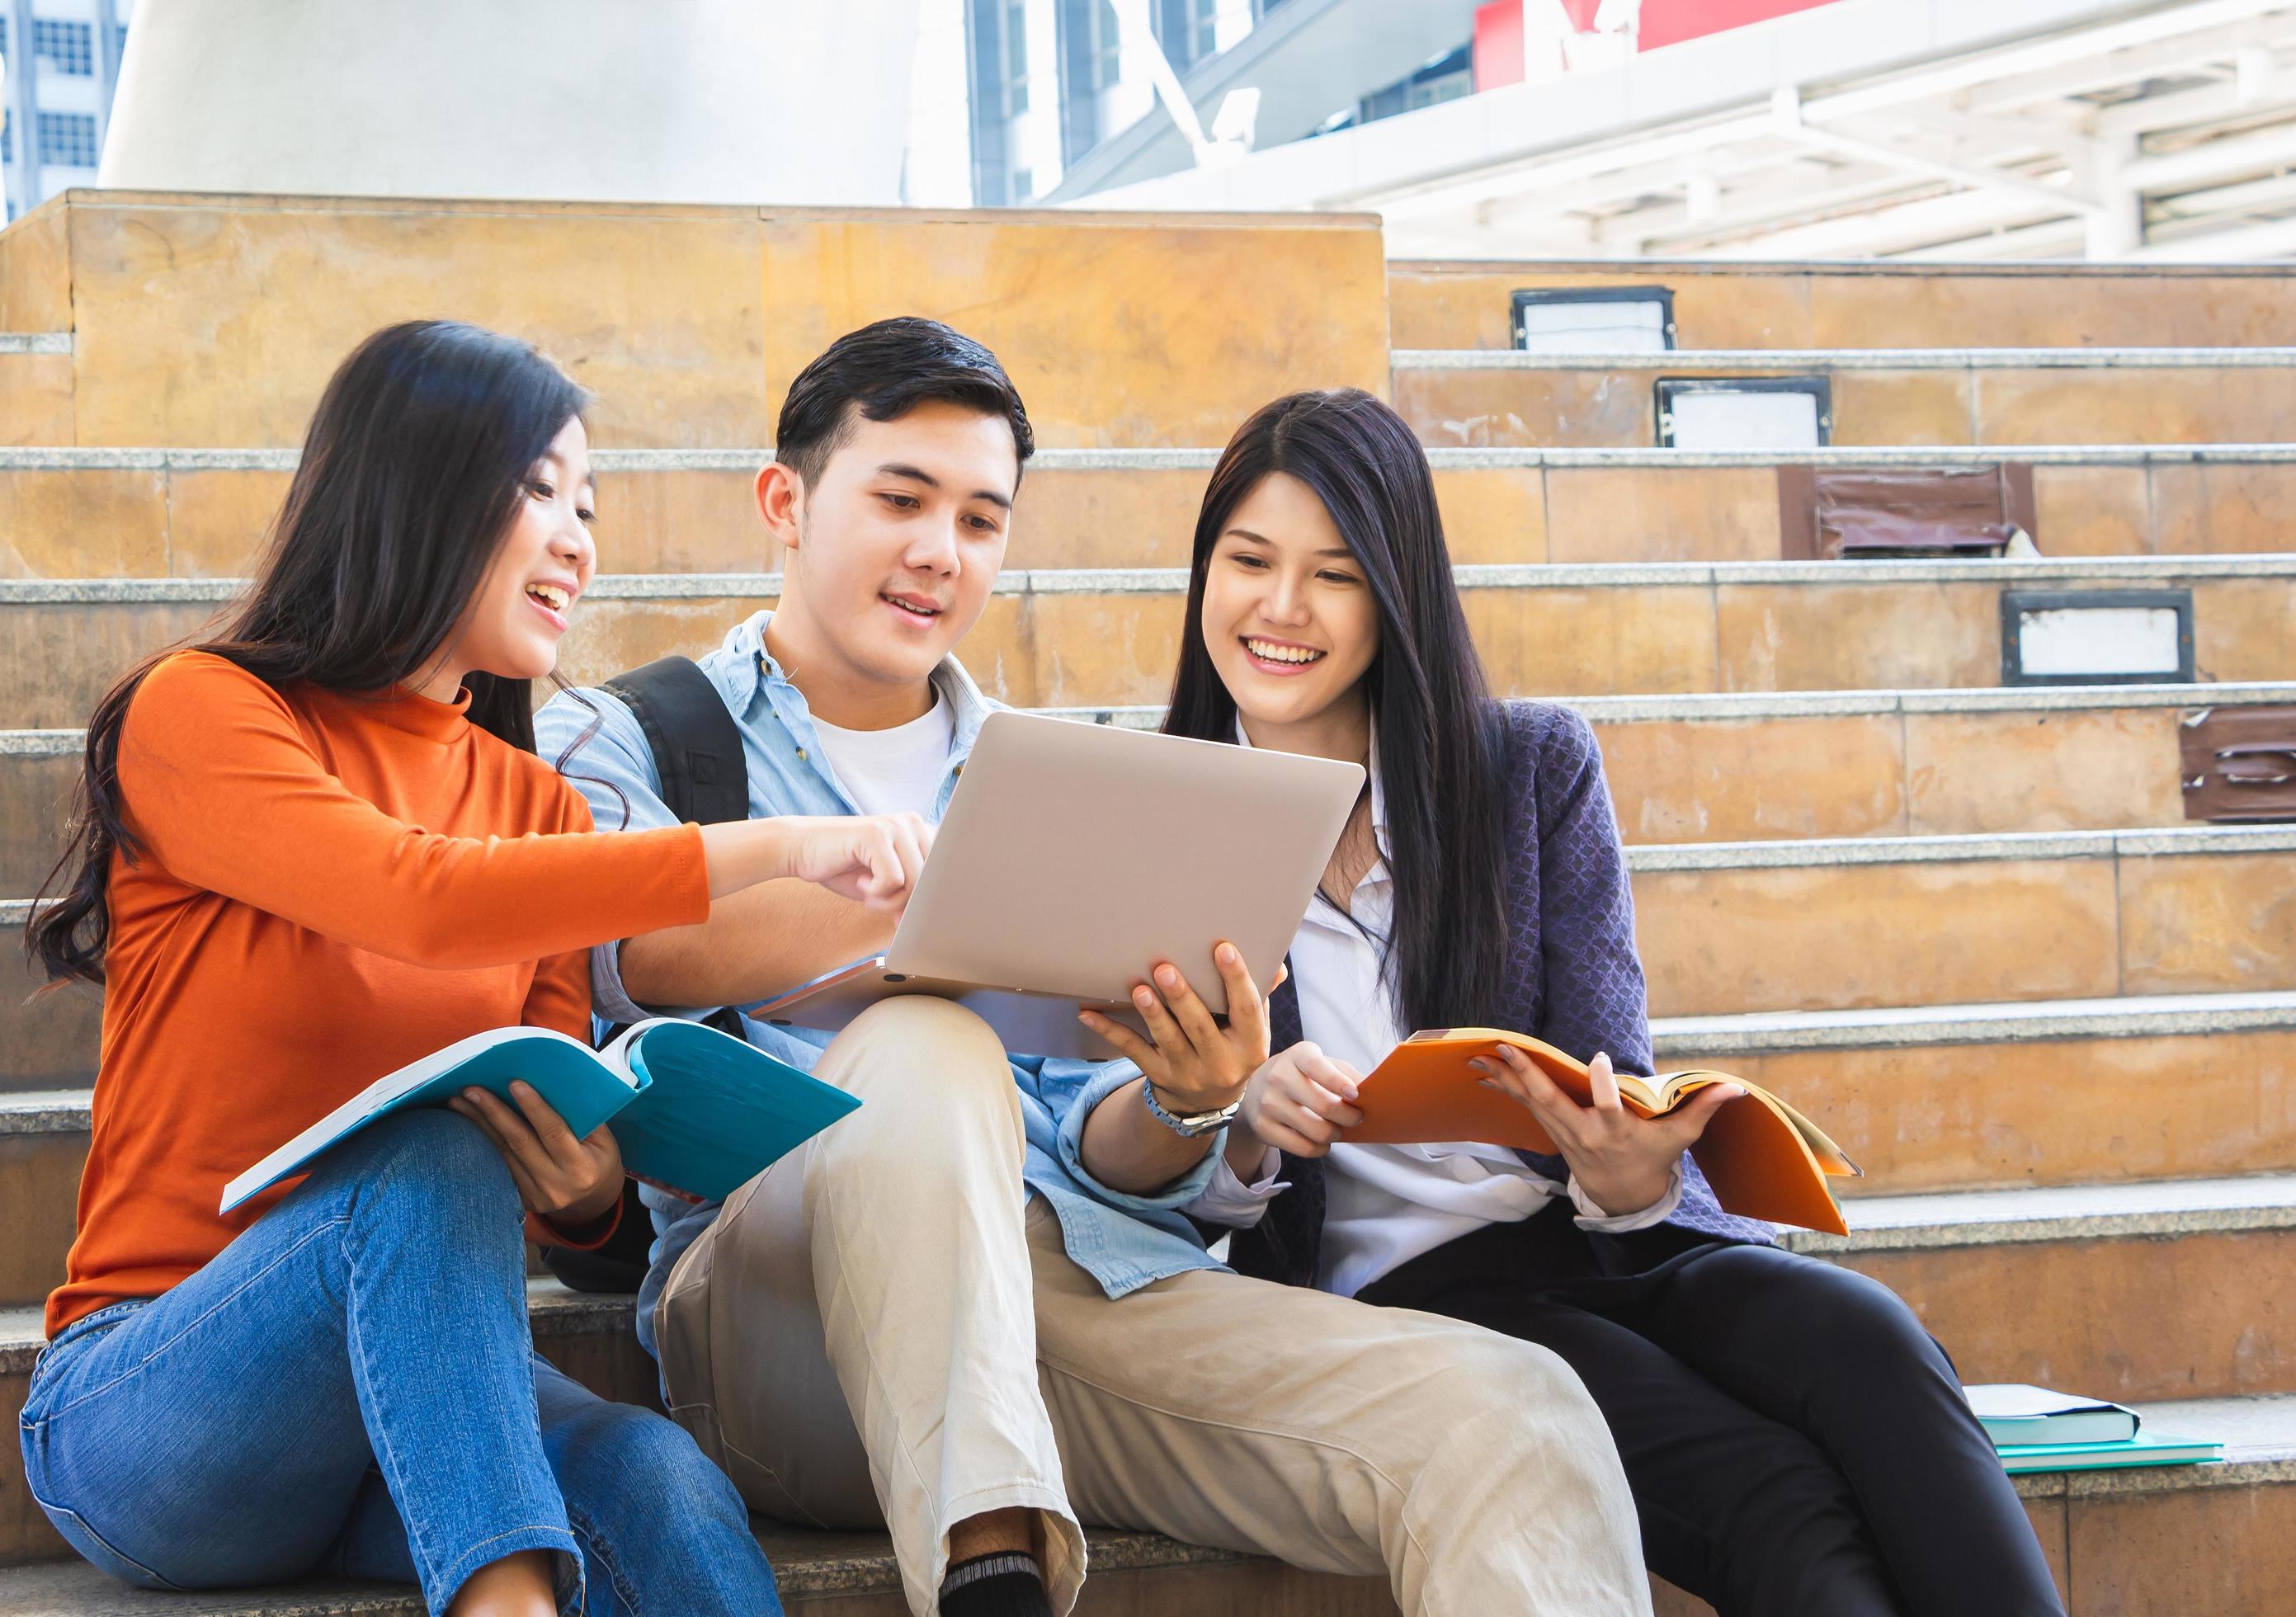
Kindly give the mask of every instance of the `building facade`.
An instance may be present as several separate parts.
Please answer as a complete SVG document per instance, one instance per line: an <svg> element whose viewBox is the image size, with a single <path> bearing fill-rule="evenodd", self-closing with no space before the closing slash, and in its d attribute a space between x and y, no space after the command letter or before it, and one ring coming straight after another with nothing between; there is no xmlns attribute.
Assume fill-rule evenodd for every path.
<svg viewBox="0 0 2296 1617"><path fill-rule="evenodd" d="M11 220L68 186L94 185L119 70L132 0L0 0L0 185L5 218Z"/></svg>
<svg viewBox="0 0 2296 1617"><path fill-rule="evenodd" d="M1116 11L1107 0L965 0L974 203L978 206L1026 205L1051 193L1068 168L1104 139L1154 110L1155 94L1147 62L1126 59ZM1179 75L1240 43L1266 14L1286 0L1148 0L1146 10L1153 37Z"/></svg>
<svg viewBox="0 0 2296 1617"><path fill-rule="evenodd" d="M1106 188L1234 156L1253 146L1287 143L1431 104L1472 88L1469 57L1479 0L964 0L972 201L980 207L1069 202ZM1196 127L1188 130L1160 100L1156 78L1165 66ZM1145 36L1127 36L1121 17L1128 15Z"/></svg>

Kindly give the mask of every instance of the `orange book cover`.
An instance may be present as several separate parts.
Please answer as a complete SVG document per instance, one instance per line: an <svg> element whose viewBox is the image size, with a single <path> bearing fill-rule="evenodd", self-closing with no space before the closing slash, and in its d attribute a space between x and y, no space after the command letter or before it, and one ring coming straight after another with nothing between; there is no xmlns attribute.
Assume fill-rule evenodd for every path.
<svg viewBox="0 0 2296 1617"><path fill-rule="evenodd" d="M1623 1104L1644 1117L1668 1112L1697 1089L1717 1083L1738 1083L1747 1093L1720 1107L1691 1152L1725 1210L1746 1217L1846 1235L1848 1229L1827 1179L1861 1171L1816 1125L1778 1097L1745 1080L1718 1071L1692 1071L1650 1078L1618 1073ZM1344 1137L1350 1144L1422 1144L1467 1140L1552 1154L1557 1147L1533 1114L1503 1093L1486 1087L1469 1062L1478 1056L1495 1058L1502 1042L1520 1050L1580 1104L1592 1104L1588 1067L1566 1053L1523 1035L1496 1029L1444 1029L1416 1032L1390 1053L1364 1081L1357 1103L1365 1118Z"/></svg>

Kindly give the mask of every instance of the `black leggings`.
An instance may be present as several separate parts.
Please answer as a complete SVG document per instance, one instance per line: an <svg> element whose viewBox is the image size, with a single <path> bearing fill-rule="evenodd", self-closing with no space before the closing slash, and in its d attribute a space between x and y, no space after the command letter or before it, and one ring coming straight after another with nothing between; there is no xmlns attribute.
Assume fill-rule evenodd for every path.
<svg viewBox="0 0 2296 1617"><path fill-rule="evenodd" d="M1414 1259L1363 1290L1362 1300L1462 1318L1548 1348L1575 1369L1611 1424L1637 1506L1650 1568L1730 1617L2062 1617L2063 1609L2028 1518L1941 1350L1893 1292L1857 1273L1772 1248L1722 1244L1670 1226L1620 1236L1583 1232L1561 1202L1523 1222L1493 1225Z"/></svg>

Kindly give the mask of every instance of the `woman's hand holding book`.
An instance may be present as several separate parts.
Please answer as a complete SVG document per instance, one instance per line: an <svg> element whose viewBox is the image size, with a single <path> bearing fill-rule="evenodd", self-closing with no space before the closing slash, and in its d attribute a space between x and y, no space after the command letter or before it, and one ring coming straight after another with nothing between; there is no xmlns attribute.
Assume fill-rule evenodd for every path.
<svg viewBox="0 0 2296 1617"><path fill-rule="evenodd" d="M1737 1084L1717 1084L1701 1089L1679 1108L1648 1119L1625 1107L1609 1056L1598 1054L1589 1066L1592 1104L1582 1104L1561 1088L1519 1049L1502 1044L1495 1058L1476 1057L1467 1064L1484 1075L1481 1082L1529 1110L1554 1140L1583 1192L1607 1214L1622 1217L1649 1208L1666 1194L1680 1155L1702 1136L1710 1119L1722 1105L1745 1094Z"/></svg>
<svg viewBox="0 0 2296 1617"><path fill-rule="evenodd" d="M521 1080L510 1085L515 1110L482 1087L465 1088L447 1106L484 1131L503 1156L526 1209L570 1235L598 1223L612 1212L622 1194L624 1170L618 1142L603 1124L585 1139L578 1137L537 1090Z"/></svg>
<svg viewBox="0 0 2296 1617"><path fill-rule="evenodd" d="M1302 1040L1263 1063L1245 1088L1238 1128L1232 1125L1228 1161L1240 1178L1250 1180L1267 1145L1300 1158L1323 1156L1350 1126L1361 1121L1362 1114L1354 1105L1363 1076L1343 1062L1327 1056L1316 1044Z"/></svg>

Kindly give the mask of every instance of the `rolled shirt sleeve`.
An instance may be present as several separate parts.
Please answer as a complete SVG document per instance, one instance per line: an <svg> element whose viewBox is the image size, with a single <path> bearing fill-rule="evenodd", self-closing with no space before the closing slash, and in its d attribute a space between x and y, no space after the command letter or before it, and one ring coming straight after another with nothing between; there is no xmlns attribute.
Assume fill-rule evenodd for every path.
<svg viewBox="0 0 2296 1617"><path fill-rule="evenodd" d="M1577 1211L1576 1224L1582 1229L1603 1233L1621 1234L1654 1227L1666 1222L1678 1208L1682 1199L1684 1178L1679 1164L1670 1172L1669 1187L1657 1201L1640 1211L1615 1216L1608 1214L1585 1194L1573 1174L1567 1186L1569 1197Z"/></svg>
<svg viewBox="0 0 2296 1617"><path fill-rule="evenodd" d="M1085 1165L1083 1131L1094 1108L1141 1074L1131 1061L1093 1063L1055 1058L1015 1057L1013 1064L1024 1089L1033 1094L1053 1120L1055 1160L1082 1191L1107 1205L1128 1211L1178 1213L1205 1192L1221 1153L1216 1148L1185 1175L1155 1194L1142 1196L1119 1191L1097 1180Z"/></svg>
<svg viewBox="0 0 2296 1617"><path fill-rule="evenodd" d="M1251 1183L1241 1180L1227 1162L1225 1151L1217 1149L1209 1154L1215 1166L1204 1192L1180 1210L1194 1219L1234 1228L1250 1228L1259 1224L1274 1197L1291 1187L1289 1182L1278 1179L1282 1154L1273 1146L1267 1148Z"/></svg>

